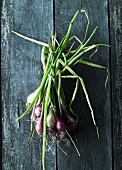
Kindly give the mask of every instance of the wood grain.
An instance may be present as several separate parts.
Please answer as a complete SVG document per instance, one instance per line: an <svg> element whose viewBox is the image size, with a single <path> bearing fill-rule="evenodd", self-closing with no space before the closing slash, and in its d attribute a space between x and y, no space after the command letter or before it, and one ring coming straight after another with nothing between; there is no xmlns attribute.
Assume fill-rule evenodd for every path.
<svg viewBox="0 0 122 170"><path fill-rule="evenodd" d="M82 76L86 84L91 101L94 109L96 121L99 129L100 135L100 139L97 138L96 132L92 122L91 117L86 101L82 99L78 96L75 102L73 107L75 111L79 116L79 122L76 133L77 141L73 138L80 152L81 156L79 157L75 150L71 148L66 147L65 141L62 147L68 155L67 156L58 149L58 169L71 170L104 170L102 169L111 170L112 168L112 156L111 133L111 119L110 104L109 106L110 101L107 97L110 93L108 84L107 93L106 92L104 84L106 75L106 71L93 68L89 68L88 66L77 66L74 70L80 75ZM66 34L68 27L69 23L74 15L78 9L82 9L86 10L90 18L90 25L89 32L87 38L92 32L96 26L100 27L91 41L90 44L95 43L104 43L109 44L108 21L108 4L106 0L102 1L92 1L87 0L83 1L59 1L57 0L55 4L55 27L59 35L59 40ZM109 67L109 48L101 47L95 55L90 60L89 58L90 54L85 55L84 58L85 59L95 63ZM75 35L82 40L84 35L85 29L87 22L84 14L79 14L78 18L73 27L72 34L70 35ZM73 92L74 82L68 80L65 84L69 92ZM72 145L73 148L75 147Z"/></svg>
<svg viewBox="0 0 122 170"><path fill-rule="evenodd" d="M28 95L32 92L40 85L42 76L43 75L41 63L41 46L35 44L27 41L13 34L12 34L11 30L13 30L35 39L43 41L47 43L51 36L49 28L53 31L53 4L51 0L42 1L38 0L23 1L15 0L4 0L2 8L2 109L3 137L3 170L16 170L41 169L42 143L41 137L35 135L34 139L31 145L26 149L30 133L30 116L29 114L19 121L16 120L19 115L23 113L25 109L26 99ZM47 169L54 170L56 165L55 160L56 156L49 152L47 154ZM55 145L53 145L52 149L55 153Z"/></svg>
<svg viewBox="0 0 122 170"><path fill-rule="evenodd" d="M1 60L1 78L2 82L1 86L2 92L2 145L3 143L2 152L3 156L2 159L3 163L2 166L3 170L24 170L33 169L31 170L41 169L42 143L41 137L35 136L31 145L28 147L28 140L30 133L30 116L29 114L19 121L15 119L24 112L26 100L27 96L39 86L43 75L41 61L41 46L38 45L23 39L11 33L12 30L16 31L30 37L47 43L51 35L50 30L57 30L59 42L64 37L67 31L69 23L78 9L86 10L90 19L90 27L87 35L87 39L97 25L99 27L89 44L100 43L110 44L112 48L104 47L99 47L98 51L91 59L90 56L93 51L84 56L84 60L93 62L104 66L109 69L109 80L106 90L104 85L106 76L106 71L101 69L91 68L87 66L79 65L73 69L84 79L93 108L100 135L100 139L98 139L84 95L80 97L80 90L78 91L78 95L73 105L73 110L78 114L79 120L75 135L72 137L81 155L80 158L78 155L73 145L69 145L65 142L59 143L60 147L67 153L67 157L54 143L51 148L53 152L47 152L46 163L46 170L118 170L122 169L122 92L121 84L122 80L122 6L122 0L105 0L101 1L85 0L71 0L64 1L56 0L25 0L21 1L17 0L4 0L0 2L2 7L1 22L1 31L2 39L1 43L2 47ZM71 35L76 35L79 39L83 39L87 22L85 15L82 12L78 17L73 27ZM64 81L68 101L72 94L76 82L72 80ZM78 43L75 43L73 48L77 47Z"/></svg>
<svg viewBox="0 0 122 170"><path fill-rule="evenodd" d="M112 109L113 127L113 168L114 170L118 170L122 169L122 2L121 0L115 1L117 0L110 0L110 33L111 51L111 83L112 101Z"/></svg>

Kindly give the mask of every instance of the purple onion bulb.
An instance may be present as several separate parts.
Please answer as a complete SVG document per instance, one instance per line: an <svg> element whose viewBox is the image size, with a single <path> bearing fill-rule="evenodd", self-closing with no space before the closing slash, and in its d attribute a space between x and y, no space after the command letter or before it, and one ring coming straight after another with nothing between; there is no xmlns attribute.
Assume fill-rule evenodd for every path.
<svg viewBox="0 0 122 170"><path fill-rule="evenodd" d="M64 122L60 120L57 118L56 127L56 129L60 132L64 130L65 126Z"/></svg>
<svg viewBox="0 0 122 170"><path fill-rule="evenodd" d="M36 116L39 117L41 115L42 111L42 105L41 104L37 106L36 105L35 112Z"/></svg>
<svg viewBox="0 0 122 170"><path fill-rule="evenodd" d="M72 117L68 115L67 119L67 123L70 124L75 124L76 123L74 119L73 117L72 119Z"/></svg>
<svg viewBox="0 0 122 170"><path fill-rule="evenodd" d="M43 133L43 120L41 116L37 121L35 126L36 130L36 131L39 135Z"/></svg>
<svg viewBox="0 0 122 170"><path fill-rule="evenodd" d="M31 120L32 118L34 122L35 121L37 120L37 116L34 112L34 115L31 115Z"/></svg>
<svg viewBox="0 0 122 170"><path fill-rule="evenodd" d="M72 117L68 115L66 123L66 125L68 129L75 130L76 125L76 121L75 121L73 117L72 119Z"/></svg>

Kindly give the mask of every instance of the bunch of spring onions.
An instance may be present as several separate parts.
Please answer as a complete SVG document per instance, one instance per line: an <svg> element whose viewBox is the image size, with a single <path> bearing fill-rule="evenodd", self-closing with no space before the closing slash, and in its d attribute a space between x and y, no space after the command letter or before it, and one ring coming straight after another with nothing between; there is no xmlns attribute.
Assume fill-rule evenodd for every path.
<svg viewBox="0 0 122 170"><path fill-rule="evenodd" d="M73 71L73 67L79 63L98 68L107 68L93 63L87 62L81 59L82 56L89 51L95 49L95 50L100 46L107 46L104 44L94 44L88 47L88 44L98 28L96 27L88 39L86 41L86 36L88 31L89 25L89 18L85 10L78 10L71 21L68 29L67 33L61 41L60 43L56 40L56 35L52 35L52 44L48 44L35 40L13 31L12 32L25 39L33 42L43 46L41 55L41 59L43 67L43 72L44 72L42 80L39 88L29 95L27 99L27 108L25 112L18 118L18 120L25 116L32 109L31 120L31 130L34 124L35 132L43 136L43 141L42 162L43 170L45 170L45 163L46 145L47 135L49 134L53 136L58 136L61 138L70 138L74 145L80 157L80 154L70 135L70 131L74 131L77 123L77 119L72 116L74 113L71 106L76 96L78 89L79 85L81 85L86 98L87 103L91 112L92 119L94 124L96 128L97 134L99 135L95 120L93 111L84 81L80 76ZM77 17L80 12L85 14L88 22L84 38L82 42L75 36L70 36L71 31L74 23ZM64 88L62 82L63 79L76 79L76 85L68 108L65 106L67 106L65 98ZM65 52L68 44L75 40L78 41L79 45L74 51L72 49L73 44L69 49L67 53ZM71 111L69 114L68 109Z"/></svg>

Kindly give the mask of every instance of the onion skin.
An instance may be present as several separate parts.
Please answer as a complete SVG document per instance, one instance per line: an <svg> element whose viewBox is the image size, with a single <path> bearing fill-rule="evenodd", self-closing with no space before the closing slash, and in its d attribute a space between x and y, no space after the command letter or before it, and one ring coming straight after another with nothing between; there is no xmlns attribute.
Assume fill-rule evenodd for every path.
<svg viewBox="0 0 122 170"><path fill-rule="evenodd" d="M67 119L67 123L70 124L75 124L76 123L74 119L70 116L68 115Z"/></svg>
<svg viewBox="0 0 122 170"><path fill-rule="evenodd" d="M32 103L33 99L35 98L36 94L32 93L28 96L27 101L28 104Z"/></svg>
<svg viewBox="0 0 122 170"><path fill-rule="evenodd" d="M35 112L36 116L39 117L41 115L42 111L42 105L41 104L37 106L36 105Z"/></svg>
<svg viewBox="0 0 122 170"><path fill-rule="evenodd" d="M74 118L69 115L68 116L66 121L66 125L67 129L71 130L75 130L76 124L76 120L75 122Z"/></svg>
<svg viewBox="0 0 122 170"><path fill-rule="evenodd" d="M60 132L64 130L65 126L64 122L60 120L57 118L56 121L57 119L56 125L56 129Z"/></svg>
<svg viewBox="0 0 122 170"><path fill-rule="evenodd" d="M38 92L39 88L36 89L36 90L27 97L27 104L26 102L27 107L31 102L32 104L33 99L34 99ZM36 105L39 105L40 103L40 97L39 99Z"/></svg>
<svg viewBox="0 0 122 170"><path fill-rule="evenodd" d="M43 132L43 120L41 116L37 121L35 127L36 131L40 136Z"/></svg>
<svg viewBox="0 0 122 170"><path fill-rule="evenodd" d="M55 126L56 122L55 116L54 116L53 112L50 111L47 117L47 127L51 128Z"/></svg>
<svg viewBox="0 0 122 170"><path fill-rule="evenodd" d="M32 118L34 122L35 121L37 120L37 115L34 113L33 117L31 114L31 120Z"/></svg>

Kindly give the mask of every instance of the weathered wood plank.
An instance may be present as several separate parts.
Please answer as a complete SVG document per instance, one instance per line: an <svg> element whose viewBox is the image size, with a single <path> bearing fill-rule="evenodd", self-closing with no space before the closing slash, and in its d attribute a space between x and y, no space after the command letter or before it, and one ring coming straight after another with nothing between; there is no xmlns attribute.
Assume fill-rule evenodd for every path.
<svg viewBox="0 0 122 170"><path fill-rule="evenodd" d="M53 1L51 0L39 1L41 0L32 0L28 1L26 0L22 1L16 0L4 0L2 7L2 109L3 137L3 169L8 170L14 170L41 169L41 163L42 143L40 137L36 136L30 147L27 150L25 149L27 145L30 132L30 115L28 115L19 121L20 122L16 121L17 117L22 114L25 109L25 105L27 96L37 88L41 82L41 78L43 74L40 70L41 68L41 62L40 58L41 54L41 46L34 44L12 34L11 31L12 30L19 32L27 36L46 42L48 42L48 38L52 36L49 31L49 26L53 31ZM47 153L47 169L52 170L56 169L55 159L56 157L51 153ZM55 153L55 145L53 145L52 149Z"/></svg>
<svg viewBox="0 0 122 170"><path fill-rule="evenodd" d="M96 122L97 122L100 134L100 139L97 138L96 132L91 119L90 113L85 100L83 100L78 96L75 102L73 107L75 111L79 116L79 123L76 134L78 142L75 142L81 155L80 158L74 149L70 149L63 143L62 147L68 154L67 156L59 150L58 155L58 169L60 170L64 169L69 170L76 170L74 169L81 170L104 170L102 169L111 170L112 168L112 156L111 133L111 114L109 102L111 102L107 99L107 94L109 95L110 94L109 89L109 84L106 95L106 92L104 84L106 75L106 71L102 70L91 68L84 66L78 66L75 70L83 77L87 87L89 94L95 113ZM98 26L99 28L95 35L90 44L95 43L104 43L109 44L108 21L108 4L106 0L102 1L92 1L87 0L83 1L78 0L78 1L73 0L72 2L68 0L66 1L60 1L56 0L55 3L55 27L59 35L60 40L66 33L69 23L74 15L78 9L85 9L89 15L91 23L90 25L89 34L86 36L90 35L95 27ZM109 49L105 47L101 47L95 55L91 60L89 58L90 54L86 55L84 59L109 67ZM87 24L85 16L82 13L78 18L73 28L72 35L75 35L82 39L85 31L86 24ZM70 92L74 89L71 87L72 81L67 81L65 84Z"/></svg>
<svg viewBox="0 0 122 170"><path fill-rule="evenodd" d="M112 100L112 109L113 127L113 168L114 170L118 170L122 169L122 2L121 0L115 1L117 0L110 0L110 29L111 55L111 74Z"/></svg>

